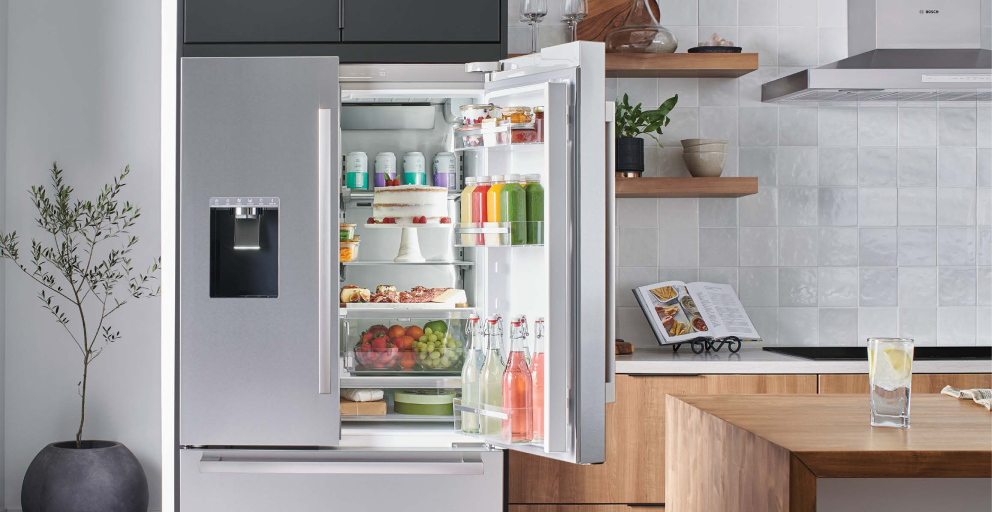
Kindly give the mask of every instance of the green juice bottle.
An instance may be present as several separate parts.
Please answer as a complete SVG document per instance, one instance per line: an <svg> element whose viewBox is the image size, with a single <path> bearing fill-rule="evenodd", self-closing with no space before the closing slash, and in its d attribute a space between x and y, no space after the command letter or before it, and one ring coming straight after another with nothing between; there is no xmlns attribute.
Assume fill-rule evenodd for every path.
<svg viewBox="0 0 992 512"><path fill-rule="evenodd" d="M527 213L526 195L521 176L516 174L512 174L505 177L506 183L500 191L500 196L501 221L509 224L509 239L510 245L525 245L527 241L526 225Z"/></svg>
<svg viewBox="0 0 992 512"><path fill-rule="evenodd" d="M526 184L524 187L526 199L527 220L526 235L528 245L543 245L544 241L544 228L543 224L544 216L544 187L540 184L540 174L528 174L526 177Z"/></svg>

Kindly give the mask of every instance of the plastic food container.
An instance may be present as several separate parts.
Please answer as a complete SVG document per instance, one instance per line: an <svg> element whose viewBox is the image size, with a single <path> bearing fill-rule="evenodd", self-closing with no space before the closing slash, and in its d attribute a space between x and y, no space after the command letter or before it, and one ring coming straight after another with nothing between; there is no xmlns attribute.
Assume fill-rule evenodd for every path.
<svg viewBox="0 0 992 512"><path fill-rule="evenodd" d="M473 126L480 125L484 119L499 119L502 117L499 107L491 104L469 105L464 105L459 108L463 119L464 126Z"/></svg>
<svg viewBox="0 0 992 512"><path fill-rule="evenodd" d="M510 124L497 125L494 123L487 123L479 126L465 126L455 129L455 135L456 143L462 148L468 148L505 145L510 143Z"/></svg>
<svg viewBox="0 0 992 512"><path fill-rule="evenodd" d="M511 143L515 144L524 143L534 143L539 141L538 133L535 126L535 123L515 123L510 125L511 135Z"/></svg>
<svg viewBox="0 0 992 512"><path fill-rule="evenodd" d="M394 412L402 414L446 416L453 416L453 401L456 396L454 392L443 390L417 389L417 390L394 391Z"/></svg>
<svg viewBox="0 0 992 512"><path fill-rule="evenodd" d="M355 224L340 223L340 242L346 242L350 241L354 238L357 225Z"/></svg>
<svg viewBox="0 0 992 512"><path fill-rule="evenodd" d="M502 109L502 119L507 120L512 123L528 123L532 122L532 109L529 107L506 107Z"/></svg>
<svg viewBox="0 0 992 512"><path fill-rule="evenodd" d="M538 136L538 142L544 142L544 106L534 107L534 120L535 128L537 132Z"/></svg>
<svg viewBox="0 0 992 512"><path fill-rule="evenodd" d="M351 262L356 260L358 255L359 243L358 241L341 241L340 244L339 256L340 262Z"/></svg>

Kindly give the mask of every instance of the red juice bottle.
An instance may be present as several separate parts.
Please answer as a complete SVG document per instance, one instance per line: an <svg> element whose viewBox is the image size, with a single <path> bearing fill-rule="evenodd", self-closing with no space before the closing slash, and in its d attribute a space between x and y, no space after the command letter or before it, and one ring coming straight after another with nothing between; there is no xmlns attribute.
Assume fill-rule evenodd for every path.
<svg viewBox="0 0 992 512"><path fill-rule="evenodd" d="M502 436L504 441L515 443L528 442L532 440L534 432L532 403L533 395L532 383L530 370L527 364L523 346L523 337L519 319L514 319L511 323L511 349L508 362L503 377L503 412L507 415L507 419L502 420Z"/></svg>
<svg viewBox="0 0 992 512"><path fill-rule="evenodd" d="M544 437L544 385L545 375L544 332L544 320L542 316L535 321L535 340L532 355L531 370L533 393L532 403L533 411L533 441L543 441Z"/></svg>
<svg viewBox="0 0 992 512"><path fill-rule="evenodd" d="M486 176L480 176L476 178L476 186L472 191L472 208L471 221L475 227L483 227L482 223L487 221L487 196L491 186L490 177ZM485 245L484 234L477 234L475 240L475 245Z"/></svg>

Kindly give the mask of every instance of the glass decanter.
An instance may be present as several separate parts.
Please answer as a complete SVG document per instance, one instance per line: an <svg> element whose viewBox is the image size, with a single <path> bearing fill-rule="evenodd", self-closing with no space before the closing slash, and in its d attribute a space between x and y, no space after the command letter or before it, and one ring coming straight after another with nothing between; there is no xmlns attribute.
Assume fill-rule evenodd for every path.
<svg viewBox="0 0 992 512"><path fill-rule="evenodd" d="M676 36L669 30L662 26L660 22L660 8L657 0L632 0L631 6L622 26L607 34L605 41L607 52L622 53L675 53L678 43Z"/></svg>

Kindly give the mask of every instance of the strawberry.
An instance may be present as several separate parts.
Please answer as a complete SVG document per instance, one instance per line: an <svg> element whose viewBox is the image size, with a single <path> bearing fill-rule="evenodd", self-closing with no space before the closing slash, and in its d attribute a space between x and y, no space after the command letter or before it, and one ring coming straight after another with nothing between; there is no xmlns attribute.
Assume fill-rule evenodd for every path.
<svg viewBox="0 0 992 512"><path fill-rule="evenodd" d="M449 224L451 223L451 219L448 217L442 217L440 221L441 224Z"/></svg>
<svg viewBox="0 0 992 512"><path fill-rule="evenodd" d="M362 342L363 344L371 342L371 341L373 337L373 333L370 331L366 331L362 336Z"/></svg>
<svg viewBox="0 0 992 512"><path fill-rule="evenodd" d="M375 222L374 218L373 217L369 217L367 221L367 224L374 224Z"/></svg>
<svg viewBox="0 0 992 512"><path fill-rule="evenodd" d="M421 216L419 222L423 224L425 224L427 223L427 219L426 216Z"/></svg>
<svg viewBox="0 0 992 512"><path fill-rule="evenodd" d="M372 342L372 347L373 351L378 352L384 352L389 344L385 337L376 337Z"/></svg>

